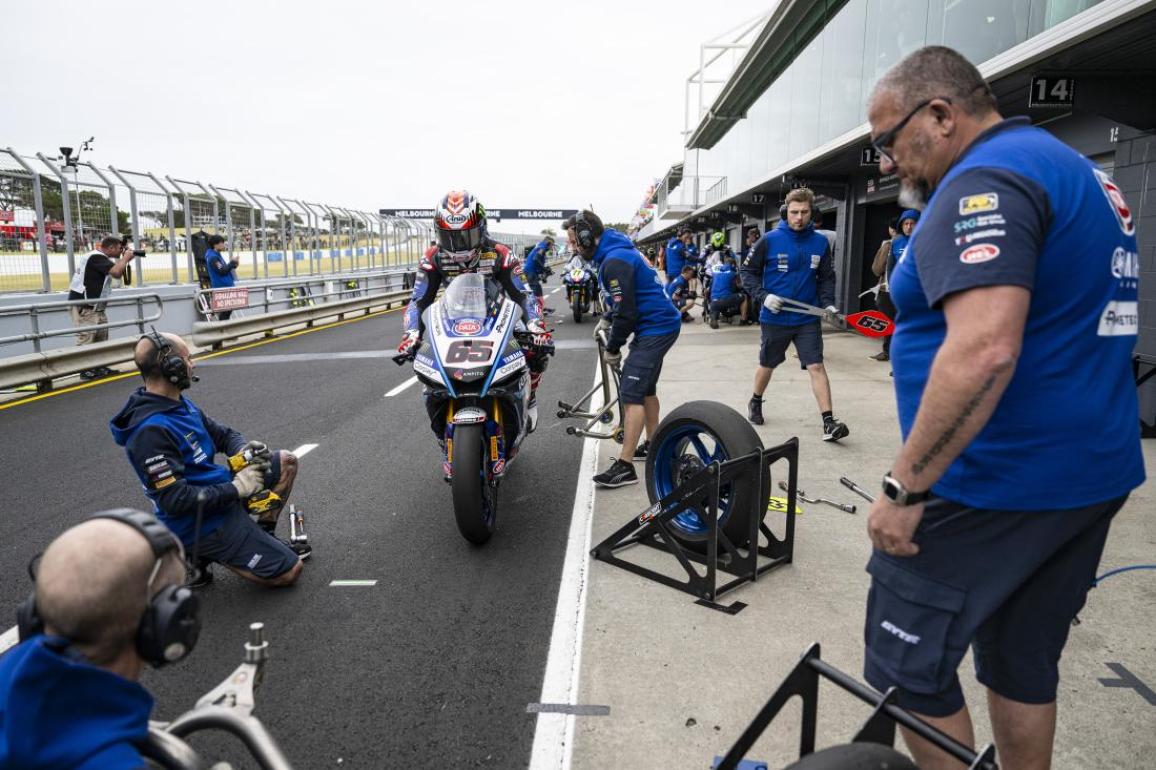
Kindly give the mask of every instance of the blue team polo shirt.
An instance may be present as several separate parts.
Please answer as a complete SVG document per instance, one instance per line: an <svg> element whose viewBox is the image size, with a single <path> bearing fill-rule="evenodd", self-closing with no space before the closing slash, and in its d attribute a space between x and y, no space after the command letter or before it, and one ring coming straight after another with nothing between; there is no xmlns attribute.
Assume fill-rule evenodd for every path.
<svg viewBox="0 0 1156 770"><path fill-rule="evenodd" d="M1120 497L1144 482L1136 390L1131 371L1131 355L1138 331L1138 252L1133 215L1114 181L1085 158L1025 119L1010 119L983 132L941 181L890 280L892 298L899 311L891 352L903 439L912 428L933 360L948 331L941 303L948 294L984 286L1016 284L1032 292L1022 348L1016 371L990 420L932 489L939 496L975 507L1014 510L1048 510L1080 507Z"/></svg>

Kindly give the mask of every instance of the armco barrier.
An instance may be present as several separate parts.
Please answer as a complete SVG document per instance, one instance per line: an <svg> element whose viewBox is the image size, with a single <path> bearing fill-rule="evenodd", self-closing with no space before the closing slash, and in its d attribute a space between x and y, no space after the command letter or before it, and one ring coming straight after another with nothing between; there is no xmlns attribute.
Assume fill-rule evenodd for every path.
<svg viewBox="0 0 1156 770"><path fill-rule="evenodd" d="M132 360L138 338L132 337L80 346L20 355L0 360L0 388L8 388L35 383L40 391L50 390L53 379L104 366L111 366Z"/></svg>

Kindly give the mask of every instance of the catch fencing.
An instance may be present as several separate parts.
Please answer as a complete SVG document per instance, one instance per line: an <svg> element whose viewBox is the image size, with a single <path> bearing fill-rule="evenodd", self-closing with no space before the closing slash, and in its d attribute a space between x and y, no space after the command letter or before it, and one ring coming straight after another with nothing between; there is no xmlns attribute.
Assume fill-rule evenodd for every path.
<svg viewBox="0 0 1156 770"><path fill-rule="evenodd" d="M226 256L239 258L237 277L242 280L324 275L394 268L412 268L434 236L430 222L390 216L360 209L247 190L237 186L79 162L70 163L38 153L30 156L8 148L0 148L0 292L65 292L78 261L109 235L129 237L146 256L133 260L133 286L198 283L192 243L196 234L220 234L226 238ZM492 233L493 237L520 252L538 239L532 235Z"/></svg>

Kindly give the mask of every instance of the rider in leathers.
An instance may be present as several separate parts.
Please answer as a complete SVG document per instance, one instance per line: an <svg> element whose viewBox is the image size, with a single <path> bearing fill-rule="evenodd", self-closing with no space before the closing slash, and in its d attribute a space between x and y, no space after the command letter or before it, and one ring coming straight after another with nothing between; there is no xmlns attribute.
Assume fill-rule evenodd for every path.
<svg viewBox="0 0 1156 770"><path fill-rule="evenodd" d="M528 365L531 371L531 392L527 416L530 431L537 425L536 391L547 363L547 357L536 348L551 344L552 338L543 321L540 302L526 287L522 280L523 273L520 261L506 246L493 240L488 233L484 208L470 192L463 190L450 191L441 201L435 212L434 223L438 244L429 248L420 260L410 302L404 314L404 335L397 349L399 354L409 354L419 345L424 329L421 317L424 310L434 303L439 289L444 283L463 273L479 273L496 282L510 298L521 306L527 331L533 334L532 345L526 351ZM431 418L436 424L438 416L431 413ZM435 425L435 433L442 434Z"/></svg>

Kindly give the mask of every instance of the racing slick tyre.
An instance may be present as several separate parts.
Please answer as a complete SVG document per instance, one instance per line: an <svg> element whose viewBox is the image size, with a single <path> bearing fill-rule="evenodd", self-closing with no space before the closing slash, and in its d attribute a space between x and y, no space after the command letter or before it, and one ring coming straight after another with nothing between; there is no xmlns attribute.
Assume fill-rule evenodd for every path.
<svg viewBox="0 0 1156 770"><path fill-rule="evenodd" d="M813 753L788 766L783 770L918 770L917 766L907 757L891 747L868 742L859 742L850 744L834 746Z"/></svg>
<svg viewBox="0 0 1156 770"><path fill-rule="evenodd" d="M663 498L712 462L738 458L763 449L762 442L745 417L724 404L706 400L684 403L665 418L650 441L645 470L647 494L651 504ZM761 501L756 484L727 483L720 488L719 519L722 532L736 547L747 547L752 515L765 516L770 490L770 470L765 468ZM698 552L706 552L710 529L697 513L688 510L679 513L668 522L672 532L683 544Z"/></svg>
<svg viewBox="0 0 1156 770"><path fill-rule="evenodd" d="M577 290L572 293L572 303L571 301L574 323L581 323L583 314L582 305L582 291Z"/></svg>
<svg viewBox="0 0 1156 770"><path fill-rule="evenodd" d="M465 539L476 545L483 545L492 537L495 528L498 498L497 484L489 481L486 472L487 452L481 424L466 424L454 426L452 496L455 519L460 532Z"/></svg>

